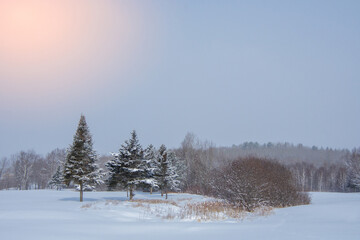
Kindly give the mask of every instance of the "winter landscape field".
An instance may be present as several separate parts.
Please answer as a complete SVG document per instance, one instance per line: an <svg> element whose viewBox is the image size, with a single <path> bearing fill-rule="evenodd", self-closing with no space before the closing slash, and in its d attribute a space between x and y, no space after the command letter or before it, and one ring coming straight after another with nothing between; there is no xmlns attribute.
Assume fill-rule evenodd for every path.
<svg viewBox="0 0 360 240"><path fill-rule="evenodd" d="M269 214L251 214L247 216L243 216L240 220L232 219L201 221L197 219L165 219L165 215L170 213L175 214L182 204L208 201L212 201L212 199L197 195L183 194L170 194L167 201L177 203L178 207L171 204L140 204L136 200L164 199L157 193L152 194L137 192L133 202L126 201L126 192L86 192L83 204L78 201L78 192L68 190L62 191L45 190L27 191L6 191L0 191L0 239L12 240L17 239L37 240L46 239L84 239L88 240L97 239L302 239L359 239L360 213L360 193L311 193L312 201L310 205L285 208L272 210Z"/></svg>
<svg viewBox="0 0 360 240"><path fill-rule="evenodd" d="M0 240L284 240L360 240L360 1L296 0L291 1L217 0L0 0Z"/></svg>

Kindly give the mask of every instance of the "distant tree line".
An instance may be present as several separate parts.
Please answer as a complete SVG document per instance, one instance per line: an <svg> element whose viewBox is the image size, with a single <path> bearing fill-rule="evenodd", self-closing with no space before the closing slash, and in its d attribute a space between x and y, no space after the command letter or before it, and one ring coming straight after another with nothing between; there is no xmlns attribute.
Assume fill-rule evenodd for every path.
<svg viewBox="0 0 360 240"><path fill-rule="evenodd" d="M335 191L339 192L360 191L360 186L353 183L360 172L359 150L336 150L328 148L306 147L302 145L295 145L287 143L279 144L268 143L266 144L261 144L254 142L248 142L230 147L217 147L210 142L199 140L193 133L188 133L181 144L181 147L175 150L176 154L186 161L188 171L187 178L185 182L186 190L192 192L201 194L208 191L206 184L208 182L213 170L232 163L233 161L250 157L259 159L263 159L281 164L291 171L296 185L300 191Z"/></svg>
<svg viewBox="0 0 360 240"><path fill-rule="evenodd" d="M301 191L312 191L339 192L345 192L352 191L353 189L350 184L350 178L349 173L347 168L344 163L334 164L325 164L319 167L313 166L315 165L304 162L293 164L288 166L296 180L296 184Z"/></svg>
<svg viewBox="0 0 360 240"><path fill-rule="evenodd" d="M17 189L21 190L38 189L44 189L49 187L48 184L51 178L55 173L58 167L62 166L65 160L66 152L64 149L55 149L49 153L44 157L38 154L34 151L22 151L18 153L13 155L9 158L3 158L0 162L0 189Z"/></svg>

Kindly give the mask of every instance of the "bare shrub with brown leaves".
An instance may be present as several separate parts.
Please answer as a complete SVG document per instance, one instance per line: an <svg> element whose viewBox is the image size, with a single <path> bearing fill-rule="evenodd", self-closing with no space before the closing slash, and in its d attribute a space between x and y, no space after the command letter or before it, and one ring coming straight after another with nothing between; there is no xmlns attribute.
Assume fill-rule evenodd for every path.
<svg viewBox="0 0 360 240"><path fill-rule="evenodd" d="M225 200L234 206L242 208L251 213L255 209L261 207L284 207L311 203L307 194L299 192L296 187L291 173L286 167L278 163L253 157L249 157L244 159L238 159L222 169L214 171L210 183L212 190L210 194L214 196Z"/></svg>

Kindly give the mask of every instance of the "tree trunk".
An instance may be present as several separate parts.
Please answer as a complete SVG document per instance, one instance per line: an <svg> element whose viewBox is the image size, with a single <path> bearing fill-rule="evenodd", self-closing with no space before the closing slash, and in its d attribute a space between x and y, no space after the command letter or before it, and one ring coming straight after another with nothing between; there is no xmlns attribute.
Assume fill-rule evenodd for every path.
<svg viewBox="0 0 360 240"><path fill-rule="evenodd" d="M150 187L150 194L152 194L152 187Z"/></svg>
<svg viewBox="0 0 360 240"><path fill-rule="evenodd" d="M161 197L163 197L163 190L161 188Z"/></svg>
<svg viewBox="0 0 360 240"><path fill-rule="evenodd" d="M127 187L127 197L129 197L129 187Z"/></svg>
<svg viewBox="0 0 360 240"><path fill-rule="evenodd" d="M166 189L165 193L166 195L166 199L168 199L168 191Z"/></svg>
<svg viewBox="0 0 360 240"><path fill-rule="evenodd" d="M130 190L130 200L134 199L133 198L133 187L131 185Z"/></svg>
<svg viewBox="0 0 360 240"><path fill-rule="evenodd" d="M83 202L83 185L81 181L80 186L80 202Z"/></svg>

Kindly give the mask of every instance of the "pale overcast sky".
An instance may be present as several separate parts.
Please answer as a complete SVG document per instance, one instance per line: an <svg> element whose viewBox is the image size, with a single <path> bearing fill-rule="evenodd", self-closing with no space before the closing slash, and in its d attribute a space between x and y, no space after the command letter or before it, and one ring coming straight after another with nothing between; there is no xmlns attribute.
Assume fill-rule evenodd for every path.
<svg viewBox="0 0 360 240"><path fill-rule="evenodd" d="M170 147L178 147L187 132L193 132L201 139L207 139L219 146L239 144L245 141L301 143L308 146L351 148L360 146L360 1L249 1L205 1L183 0L179 1L137 0L126 1L64 0L59 1L31 0L8 1L0 0L0 157L8 156L19 151L32 149L43 155L56 147L63 148L71 144L81 113L85 115L93 136L95 149L102 154L117 150L133 129L137 130L141 143L159 145L164 143Z"/></svg>

